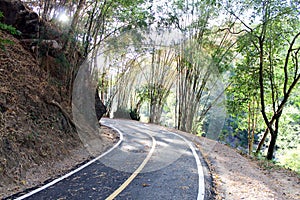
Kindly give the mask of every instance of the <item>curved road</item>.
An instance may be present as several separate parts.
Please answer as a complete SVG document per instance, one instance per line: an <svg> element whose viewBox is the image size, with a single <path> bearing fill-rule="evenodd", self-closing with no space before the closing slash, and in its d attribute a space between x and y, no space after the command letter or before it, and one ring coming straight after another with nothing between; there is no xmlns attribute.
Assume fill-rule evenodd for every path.
<svg viewBox="0 0 300 200"><path fill-rule="evenodd" d="M107 152L66 175L51 182L26 194L20 194L17 199L104 199L153 199L157 200L164 199L185 199L189 200L196 199L200 200L204 199L205 193L204 178L203 171L199 157L200 153L194 146L192 142L180 135L169 131L163 127L154 125L140 123L135 121L123 120L102 119L101 123L118 131L120 135L120 141L111 149Z"/></svg>

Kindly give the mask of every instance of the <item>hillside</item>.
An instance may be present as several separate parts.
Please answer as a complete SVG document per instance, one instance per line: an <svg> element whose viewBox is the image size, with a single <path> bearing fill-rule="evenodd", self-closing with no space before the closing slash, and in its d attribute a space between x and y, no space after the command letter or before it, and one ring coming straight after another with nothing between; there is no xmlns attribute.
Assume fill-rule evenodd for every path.
<svg viewBox="0 0 300 200"><path fill-rule="evenodd" d="M75 132L68 127L66 120L58 108L47 103L53 100L63 102L62 98L59 94L56 88L50 85L47 80L47 74L38 65L31 53L24 49L18 40L6 33L0 32L0 37L8 39L14 43L10 45L6 45L4 50L0 49L0 63L1 69L0 84L0 106L1 110L0 115L0 163L0 178L4 182L1 184L24 182L26 175L26 171L33 166L42 164L57 159L61 159L69 153L71 149L80 145L80 141Z"/></svg>
<svg viewBox="0 0 300 200"><path fill-rule="evenodd" d="M71 110L65 98L63 88L54 83L45 70L41 69L31 52L25 49L20 41L7 33L0 31L0 37L4 39L10 40L12 44L5 45L5 49L0 49L0 181L0 198L26 188L34 186L41 183L47 179L67 170L90 157L89 153L85 150L76 132L69 124L67 119L58 107L48 102L54 101L59 102L62 107L66 110ZM110 139L104 141L109 146L114 141Z"/></svg>
<svg viewBox="0 0 300 200"><path fill-rule="evenodd" d="M41 19L33 11L20 1L0 0L0 21L1 25L0 34L0 147L0 198L14 194L28 188L39 185L48 179L63 173L93 156L83 146L72 121L70 97L71 89L71 83L68 79L68 69L76 68L81 58L80 54L74 47L71 54L71 59L67 58L67 53L63 52L62 45L65 41L64 32L52 23ZM116 139L113 132L106 128L102 127L103 139L104 150L113 144ZM11 35L10 31L6 31L6 25L11 25L20 31L20 35Z"/></svg>

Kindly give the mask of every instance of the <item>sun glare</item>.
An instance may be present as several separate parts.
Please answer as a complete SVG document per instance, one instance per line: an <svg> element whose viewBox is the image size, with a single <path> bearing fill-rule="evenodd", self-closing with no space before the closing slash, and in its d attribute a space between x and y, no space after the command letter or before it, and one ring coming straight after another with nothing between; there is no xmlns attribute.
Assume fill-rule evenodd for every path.
<svg viewBox="0 0 300 200"><path fill-rule="evenodd" d="M69 18L65 13L61 13L59 16L58 20L61 22L65 23L68 22Z"/></svg>

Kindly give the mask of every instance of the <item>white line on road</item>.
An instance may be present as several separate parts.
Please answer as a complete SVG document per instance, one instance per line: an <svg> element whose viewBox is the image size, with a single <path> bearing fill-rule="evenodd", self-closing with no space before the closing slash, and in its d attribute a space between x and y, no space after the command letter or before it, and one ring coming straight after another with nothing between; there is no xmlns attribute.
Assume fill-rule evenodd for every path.
<svg viewBox="0 0 300 200"><path fill-rule="evenodd" d="M119 131L116 129L115 129L119 134L120 135L120 139L114 146L104 153L90 161L76 169L66 174L61 177L54 180L45 185L30 192L15 199L17 200L21 200L33 195L34 194L35 194L63 180L85 168L93 163L103 157L109 153L113 150L120 145L123 140L123 134Z"/></svg>
<svg viewBox="0 0 300 200"><path fill-rule="evenodd" d="M202 200L204 199L205 191L204 175L203 170L198 154L197 154L195 149L193 145L185 138L180 135L177 134L173 132L169 132L179 137L185 141L188 145L191 150L196 161L198 172L198 190L197 200Z"/></svg>
<svg viewBox="0 0 300 200"><path fill-rule="evenodd" d="M173 132L168 132L182 139L188 145L192 152L196 162L198 174L198 189L197 200L203 200L205 195L205 186L203 169L201 163L201 162L195 148L190 141L189 141L184 137L180 135ZM118 194L123 190L125 189L125 187L137 176L133 174L131 175L134 176L131 181L127 184L126 185ZM108 198L105 200L110 200L117 196L116 194L113 198ZM143 126L150 126L147 124L143 124ZM147 157L149 156L149 160L150 158L149 153ZM151 138L153 137L150 134ZM147 159L146 157L145 161ZM144 160L143 164L145 162ZM146 161L145 165L147 163ZM141 127L140 124L139 126ZM116 130L118 130L117 128ZM112 197L111 195L110 197ZM155 142L156 144L156 141ZM152 147L153 149L153 146ZM153 150L154 152L154 149Z"/></svg>

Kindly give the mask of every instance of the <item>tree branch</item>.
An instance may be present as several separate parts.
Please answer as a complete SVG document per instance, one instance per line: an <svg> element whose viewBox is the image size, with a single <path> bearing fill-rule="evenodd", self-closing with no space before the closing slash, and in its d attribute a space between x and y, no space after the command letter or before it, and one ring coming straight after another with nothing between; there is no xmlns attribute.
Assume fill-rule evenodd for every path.
<svg viewBox="0 0 300 200"><path fill-rule="evenodd" d="M287 54L285 58L284 69L284 77L285 75L284 85L283 92L285 96L287 95L288 79L288 64L291 52L293 51L293 47L298 37L300 36L300 32L298 32L294 37L292 41L289 46L289 48Z"/></svg>
<svg viewBox="0 0 300 200"><path fill-rule="evenodd" d="M227 31L232 34L234 35L238 35L244 32L245 32L249 33L250 32L244 29L241 30L237 32L232 31L229 27L225 27L227 28L219 28L217 32L220 32Z"/></svg>

